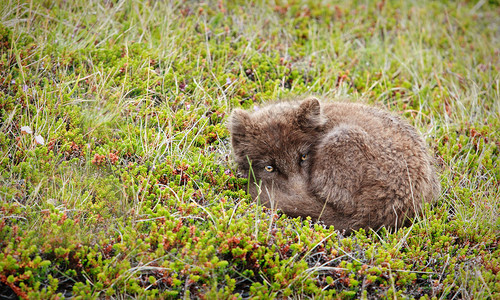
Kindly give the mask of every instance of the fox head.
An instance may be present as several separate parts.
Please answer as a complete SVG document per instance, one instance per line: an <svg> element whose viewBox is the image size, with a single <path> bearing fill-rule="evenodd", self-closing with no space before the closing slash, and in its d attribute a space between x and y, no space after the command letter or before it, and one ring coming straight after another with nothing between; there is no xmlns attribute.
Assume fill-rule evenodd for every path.
<svg viewBox="0 0 500 300"><path fill-rule="evenodd" d="M309 198L308 187L310 159L314 156L315 145L323 129L324 122L321 112L320 102L315 98L309 98L301 102L289 102L277 103L252 112L237 109L232 112L229 121L229 128L234 156L240 171L250 179L250 192L253 198L259 198L263 205L276 207L293 216L293 212L287 212L288 208L296 209L297 204L302 202Z"/></svg>

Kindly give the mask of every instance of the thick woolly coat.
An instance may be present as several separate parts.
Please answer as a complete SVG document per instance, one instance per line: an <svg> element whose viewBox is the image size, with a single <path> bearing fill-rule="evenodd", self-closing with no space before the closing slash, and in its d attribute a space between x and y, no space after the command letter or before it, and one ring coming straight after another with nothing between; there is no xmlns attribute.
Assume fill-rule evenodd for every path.
<svg viewBox="0 0 500 300"><path fill-rule="evenodd" d="M249 191L254 199L269 207L279 209L289 216L311 217L314 221L321 221L338 229L348 231L363 228L397 228L407 223L409 217L414 217L421 209L422 203L432 201L439 193L439 183L424 141L414 128L400 118L382 110L359 104L336 102L323 102L311 97L304 100L274 103L252 112L237 109L233 111L229 121L234 156L241 172L249 178Z"/></svg>

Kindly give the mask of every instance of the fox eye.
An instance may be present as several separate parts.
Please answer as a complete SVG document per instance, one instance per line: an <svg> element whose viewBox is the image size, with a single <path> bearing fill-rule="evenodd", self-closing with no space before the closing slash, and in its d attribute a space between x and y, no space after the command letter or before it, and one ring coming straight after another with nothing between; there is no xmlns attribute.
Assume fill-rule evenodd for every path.
<svg viewBox="0 0 500 300"><path fill-rule="evenodd" d="M308 154L302 154L301 157L301 161L305 161L308 157Z"/></svg>
<svg viewBox="0 0 500 300"><path fill-rule="evenodd" d="M273 172L274 171L274 167L270 165L266 166L265 165L265 170L268 172Z"/></svg>

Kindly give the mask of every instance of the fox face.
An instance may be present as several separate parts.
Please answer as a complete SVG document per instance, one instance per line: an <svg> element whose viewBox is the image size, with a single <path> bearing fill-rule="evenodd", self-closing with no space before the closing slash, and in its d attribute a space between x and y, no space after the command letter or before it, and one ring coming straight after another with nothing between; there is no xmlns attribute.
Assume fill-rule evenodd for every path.
<svg viewBox="0 0 500 300"><path fill-rule="evenodd" d="M242 173L250 179L250 193L254 199L258 199L266 206L278 208L290 215L298 215L298 204L308 201L312 201L313 196L309 192L309 171L317 140L322 132L323 122L320 112L320 105L317 99L310 99L299 104L291 102L277 104L271 107L265 107L252 113L241 110L234 110L230 118L229 129L231 133L234 156Z"/></svg>

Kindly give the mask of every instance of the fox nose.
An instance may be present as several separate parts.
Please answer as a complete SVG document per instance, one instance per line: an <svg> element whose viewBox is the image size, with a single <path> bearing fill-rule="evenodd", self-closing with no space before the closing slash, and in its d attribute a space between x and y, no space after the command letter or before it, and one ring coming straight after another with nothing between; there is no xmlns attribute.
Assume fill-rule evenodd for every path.
<svg viewBox="0 0 500 300"><path fill-rule="evenodd" d="M291 190L289 192L299 196L307 196L308 187L305 178L301 178L301 176L294 176L289 178L289 185L291 186Z"/></svg>

